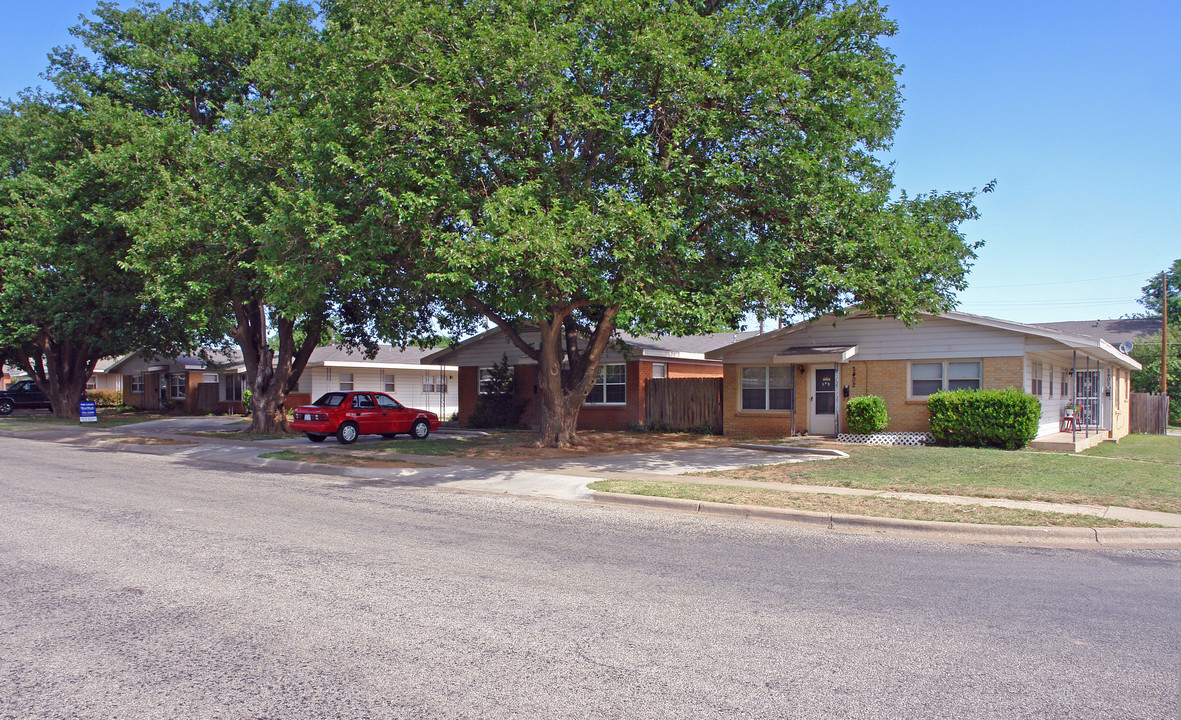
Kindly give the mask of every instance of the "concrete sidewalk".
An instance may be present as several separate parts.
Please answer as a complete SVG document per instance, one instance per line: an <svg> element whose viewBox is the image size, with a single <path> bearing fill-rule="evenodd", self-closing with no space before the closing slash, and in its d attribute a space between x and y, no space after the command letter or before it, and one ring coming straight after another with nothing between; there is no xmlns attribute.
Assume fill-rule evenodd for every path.
<svg viewBox="0 0 1181 720"><path fill-rule="evenodd" d="M658 480L782 490L801 493L872 496L938 503L1003 507L1095 516L1181 529L1181 515L1125 508L946 495L938 495L765 482L723 477L692 477L684 474L724 471L748 466L834 460L832 456L801 453L788 454L730 447L505 463L496 461L382 452L382 460L426 464L430 467L383 468L342 466L262 458L261 454L282 450L337 452L364 450L363 441L346 449L329 444L315 446L302 437L255 441L194 436L193 432L229 429L239 424L240 418L170 418L107 429L66 426L35 426L0 428L0 436L85 445L106 450L125 451L172 457L182 461L215 463L259 470L349 478L353 480L606 503L685 511L686 501L592 492L586 485L600 479ZM139 445L120 443L120 439L155 438L183 444ZM758 515L775 516L773 509L760 508ZM861 526L883 519L861 518ZM1181 548L1181 532L1167 531L1176 534L1176 545ZM696 503L697 512L714 503ZM887 521L882 527L896 527L900 521ZM447 437L443 430L431 437ZM811 513L789 515L795 519Z"/></svg>

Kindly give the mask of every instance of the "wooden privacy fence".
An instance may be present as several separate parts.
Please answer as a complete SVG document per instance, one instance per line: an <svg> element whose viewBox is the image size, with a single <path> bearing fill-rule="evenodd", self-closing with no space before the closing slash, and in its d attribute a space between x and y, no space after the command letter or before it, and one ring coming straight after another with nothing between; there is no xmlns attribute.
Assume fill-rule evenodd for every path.
<svg viewBox="0 0 1181 720"><path fill-rule="evenodd" d="M718 433L722 431L722 378L662 378L649 380L645 387L645 422L658 423L667 428L677 430L701 429L707 427Z"/></svg>
<svg viewBox="0 0 1181 720"><path fill-rule="evenodd" d="M1130 433L1165 434L1167 430L1169 407L1169 396L1160 394L1131 393L1130 408Z"/></svg>
<svg viewBox="0 0 1181 720"><path fill-rule="evenodd" d="M196 414L209 414L216 411L219 399L220 384L214 383L201 383L197 385L193 406L193 412Z"/></svg>

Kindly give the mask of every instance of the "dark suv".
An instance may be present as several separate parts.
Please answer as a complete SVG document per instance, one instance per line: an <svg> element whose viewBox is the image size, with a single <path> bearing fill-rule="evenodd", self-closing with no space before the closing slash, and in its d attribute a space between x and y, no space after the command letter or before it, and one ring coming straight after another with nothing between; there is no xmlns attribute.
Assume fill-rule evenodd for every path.
<svg viewBox="0 0 1181 720"><path fill-rule="evenodd" d="M0 417L9 415L17 408L29 409L52 409L49 397L39 389L35 381L31 380L24 380L15 383L6 390L0 392Z"/></svg>

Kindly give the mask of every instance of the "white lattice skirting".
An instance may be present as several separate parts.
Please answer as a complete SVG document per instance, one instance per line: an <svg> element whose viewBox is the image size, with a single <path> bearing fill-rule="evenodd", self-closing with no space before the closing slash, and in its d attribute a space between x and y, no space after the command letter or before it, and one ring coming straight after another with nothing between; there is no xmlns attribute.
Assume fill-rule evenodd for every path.
<svg viewBox="0 0 1181 720"><path fill-rule="evenodd" d="M885 432L865 435L865 434L838 433L837 442L859 443L873 445L902 446L923 446L935 443L934 436L927 432Z"/></svg>

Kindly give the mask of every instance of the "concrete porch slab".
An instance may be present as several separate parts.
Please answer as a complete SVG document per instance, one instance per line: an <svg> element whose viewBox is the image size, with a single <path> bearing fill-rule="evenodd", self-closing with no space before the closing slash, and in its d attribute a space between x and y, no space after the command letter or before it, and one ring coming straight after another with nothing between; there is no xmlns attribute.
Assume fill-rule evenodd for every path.
<svg viewBox="0 0 1181 720"><path fill-rule="evenodd" d="M1070 432L1060 432L1038 437L1029 444L1029 448L1059 452L1070 452L1077 453L1095 446L1108 439L1108 434L1106 430L1090 433L1089 437L1083 432L1076 433L1073 437Z"/></svg>

